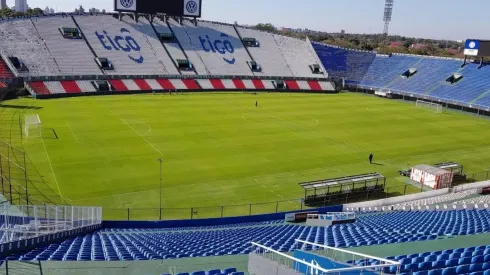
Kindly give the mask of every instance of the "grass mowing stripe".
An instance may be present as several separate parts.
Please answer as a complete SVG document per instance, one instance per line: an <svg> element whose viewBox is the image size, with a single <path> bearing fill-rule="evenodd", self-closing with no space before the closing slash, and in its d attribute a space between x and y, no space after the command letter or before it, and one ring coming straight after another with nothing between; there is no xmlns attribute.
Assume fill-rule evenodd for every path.
<svg viewBox="0 0 490 275"><path fill-rule="evenodd" d="M386 176L388 187L393 189L406 183L396 172L416 164L450 161L461 162L468 173L481 171L483 167L489 167L490 158L490 121L459 113L450 112L438 114L422 109L417 109L408 103L347 93L335 95L270 93L248 94L189 93L182 95L138 95L130 97L123 95L55 99L34 101L39 108L35 112L42 117L44 127L55 129L60 139L43 139L64 198L72 200L73 204L102 206L106 209L130 206L136 208L158 208L159 168L155 156L163 155L166 160L164 164L164 205L174 209L164 212L173 217L188 215L191 211L175 209L193 207L212 207L222 205L242 205L283 200L285 205L279 204L279 210L290 210L293 201L305 195L298 182L373 172L378 172ZM41 141L25 139L24 148L40 173L46 175L52 173ZM83 129L83 143L76 143L65 121L77 126L72 130ZM225 208L225 214L248 214L249 206ZM251 207L253 213L275 211L275 204ZM155 219L154 213L134 212L132 218ZM372 151L379 166L371 166L367 160L368 152ZM110 218L127 218L127 210L122 212ZM27 105L34 100L12 101L18 105ZM55 179L50 177L51 184L55 190ZM259 101L259 108L255 109L255 101ZM143 144L139 138L147 139Z"/></svg>

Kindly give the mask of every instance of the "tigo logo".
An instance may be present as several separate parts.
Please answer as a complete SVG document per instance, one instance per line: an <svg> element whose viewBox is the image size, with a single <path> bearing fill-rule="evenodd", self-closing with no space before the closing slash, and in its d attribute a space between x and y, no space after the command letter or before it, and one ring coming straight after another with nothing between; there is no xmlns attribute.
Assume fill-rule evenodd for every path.
<svg viewBox="0 0 490 275"><path fill-rule="evenodd" d="M124 37L119 35L118 35L111 38L105 30L100 35L96 30L95 34L104 48L107 50L123 51L129 53L128 58L135 62L140 64L144 62L144 58L140 52L141 48L135 39L129 35L130 31L124 27L120 29L121 34L129 34ZM133 52L138 52L139 56L134 58L130 53Z"/></svg>
<svg viewBox="0 0 490 275"><path fill-rule="evenodd" d="M202 47L205 52L209 52L218 53L222 55L234 54L234 48L231 42L227 39L228 35L224 33L221 33L220 38L213 41L212 41L208 35L203 36L199 36L199 39ZM236 60L233 56L229 57L225 56L224 55L223 60L229 64L235 64Z"/></svg>

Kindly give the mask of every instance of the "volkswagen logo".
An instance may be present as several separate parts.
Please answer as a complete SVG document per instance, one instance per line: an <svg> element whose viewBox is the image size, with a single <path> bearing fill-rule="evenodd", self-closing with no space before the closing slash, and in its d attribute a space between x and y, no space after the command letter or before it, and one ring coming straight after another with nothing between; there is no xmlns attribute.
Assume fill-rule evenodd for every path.
<svg viewBox="0 0 490 275"><path fill-rule="evenodd" d="M188 1L186 5L186 8L187 12L192 13L190 14L196 13L198 8L198 4L194 1Z"/></svg>
<svg viewBox="0 0 490 275"><path fill-rule="evenodd" d="M469 47L471 48L475 48L476 44L473 40L472 42L469 43Z"/></svg>
<svg viewBox="0 0 490 275"><path fill-rule="evenodd" d="M133 5L133 1L135 0L120 0L120 3L123 7L127 8L131 8Z"/></svg>

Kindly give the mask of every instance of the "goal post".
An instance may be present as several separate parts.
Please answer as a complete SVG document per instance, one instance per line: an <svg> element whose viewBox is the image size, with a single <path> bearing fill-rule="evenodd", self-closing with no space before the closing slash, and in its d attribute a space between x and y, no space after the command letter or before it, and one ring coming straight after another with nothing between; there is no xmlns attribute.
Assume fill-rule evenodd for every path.
<svg viewBox="0 0 490 275"><path fill-rule="evenodd" d="M437 113L441 113L443 112L443 108L442 104L434 103L422 100L417 100L415 105L416 105L417 108L425 108L430 109L436 112Z"/></svg>
<svg viewBox="0 0 490 275"><path fill-rule="evenodd" d="M27 137L31 137L33 136L38 137L42 137L42 124L38 114L34 114L32 115L26 115L25 118L25 129L24 129L26 138Z"/></svg>

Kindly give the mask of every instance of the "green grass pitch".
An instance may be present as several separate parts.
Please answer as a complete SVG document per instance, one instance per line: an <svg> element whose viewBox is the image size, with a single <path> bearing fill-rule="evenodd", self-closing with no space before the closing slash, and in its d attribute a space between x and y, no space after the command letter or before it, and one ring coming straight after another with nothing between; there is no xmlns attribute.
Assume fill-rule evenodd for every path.
<svg viewBox="0 0 490 275"><path fill-rule="evenodd" d="M417 108L411 103L383 99L357 94L342 93L338 95L263 93L257 95L237 93L190 93L181 95L165 95L159 94L81 97L44 100L20 99L8 102L9 105L39 107L35 109L6 108L5 113L38 114L43 122L43 138L28 137L17 142L27 153L36 168L53 190L69 204L103 206L106 219L126 219L128 213L124 208L143 209L131 211L131 218L157 219L159 202L159 158L163 157L163 205L165 218L182 218L190 216L189 207L198 207L194 217L212 217L221 215L221 205L244 205L223 208L224 216L275 212L275 202L251 207L246 204L281 201L278 211L299 207L296 199L304 196L298 182L370 172L379 172L386 176L388 186L400 186L406 184L406 179L397 175L397 171L419 163L431 164L444 161L456 161L465 165L466 171L479 172L488 169L490 156L490 121L484 118L453 112L437 113L427 109ZM367 158L370 152L374 152L375 162L382 165L370 165Z"/></svg>

